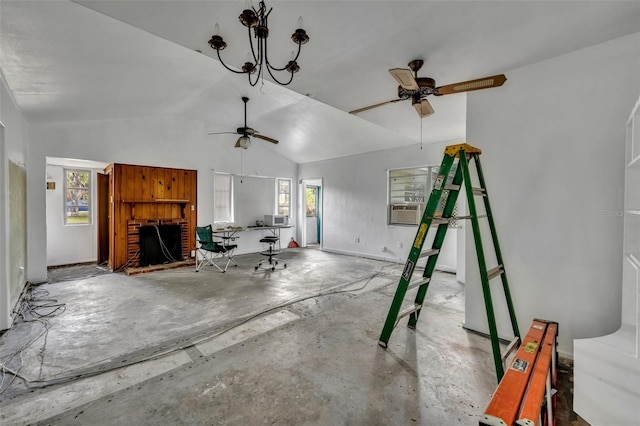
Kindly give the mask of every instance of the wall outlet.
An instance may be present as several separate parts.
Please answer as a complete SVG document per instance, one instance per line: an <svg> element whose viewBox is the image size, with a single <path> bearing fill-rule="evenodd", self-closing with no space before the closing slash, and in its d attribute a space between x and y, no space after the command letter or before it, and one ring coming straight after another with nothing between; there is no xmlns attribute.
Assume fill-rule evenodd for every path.
<svg viewBox="0 0 640 426"><path fill-rule="evenodd" d="M360 239L359 236L355 236L357 237L354 237L354 243L360 243Z"/></svg>
<svg viewBox="0 0 640 426"><path fill-rule="evenodd" d="M398 248L403 248L403 243L402 242L398 242Z"/></svg>
<svg viewBox="0 0 640 426"><path fill-rule="evenodd" d="M190 255L191 257L195 257L195 250L191 250Z"/></svg>
<svg viewBox="0 0 640 426"><path fill-rule="evenodd" d="M385 252L386 250L386 246L382 246L381 249L382 252Z"/></svg>

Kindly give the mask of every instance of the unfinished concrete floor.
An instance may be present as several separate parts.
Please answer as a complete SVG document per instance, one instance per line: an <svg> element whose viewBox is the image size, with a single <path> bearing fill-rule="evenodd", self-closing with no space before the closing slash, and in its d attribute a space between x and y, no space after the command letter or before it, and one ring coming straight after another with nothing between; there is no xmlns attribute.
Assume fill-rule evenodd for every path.
<svg viewBox="0 0 640 426"><path fill-rule="evenodd" d="M214 269L179 269L132 276L104 273L94 268L91 276L72 278L81 268L52 271L53 282L37 286L39 301L49 300L49 311L64 303L64 312L57 311L39 321L19 324L0 337L0 360L23 377L6 386L12 375L5 375L0 391L0 423L12 424L232 424L389 425L412 424L431 425L476 424L496 386L489 340L463 329L464 290L452 274L435 274L417 330L411 331L403 323L395 329L387 351L376 344L400 274L401 265L304 249L286 251L287 269L274 271L253 271L260 255L237 256L238 268L232 267L224 274ZM38 336L36 341L7 363L11 355ZM564 419L573 417L565 405Z"/></svg>

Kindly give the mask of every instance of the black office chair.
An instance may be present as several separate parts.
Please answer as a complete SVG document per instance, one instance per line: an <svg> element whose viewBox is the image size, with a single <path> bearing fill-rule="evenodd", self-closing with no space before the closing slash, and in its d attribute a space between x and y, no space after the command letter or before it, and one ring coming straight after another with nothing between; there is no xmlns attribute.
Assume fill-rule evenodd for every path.
<svg viewBox="0 0 640 426"><path fill-rule="evenodd" d="M263 267L266 269L276 270L276 266L279 265L279 261L282 262L283 269L287 267L286 262L276 256L283 252L281 249L276 249L275 244L279 242L279 237L269 235L271 236L266 236L259 240L261 241L259 242L268 244L268 249L261 251L260 254L267 257L267 258L260 261L256 267L255 265L255 271L262 267L263 263L268 262L268 266Z"/></svg>
<svg viewBox="0 0 640 426"><path fill-rule="evenodd" d="M230 263L237 265L232 256L233 252L237 247L237 244L229 244L227 238L220 241L215 241L213 236L211 224L203 227L196 227L196 241L199 245L196 249L196 266L195 270L197 273L202 266L210 265L215 267L219 270L224 273L227 269ZM215 259L227 259L226 264L222 267L216 263ZM198 255L201 255L201 260L198 259Z"/></svg>

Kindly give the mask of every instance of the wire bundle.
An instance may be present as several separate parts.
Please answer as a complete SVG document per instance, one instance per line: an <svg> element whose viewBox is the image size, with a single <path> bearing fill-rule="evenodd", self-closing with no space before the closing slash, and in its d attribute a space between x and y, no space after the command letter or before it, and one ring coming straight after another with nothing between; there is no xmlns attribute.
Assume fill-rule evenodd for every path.
<svg viewBox="0 0 640 426"><path fill-rule="evenodd" d="M40 363L40 367L38 376L38 380L40 379L46 351L47 338L50 326L49 319L66 311L66 304L60 303L55 299L49 297L49 291L38 288L30 283L26 290L24 299L14 312L17 318L13 326L25 323L36 323L42 326L40 330L17 350L12 353L0 358L0 394L6 391L18 377L27 385L27 380L19 374L24 365L23 353L30 347L38 341L42 340L42 346L39 351L37 357ZM13 369L8 366L17 358L19 358L19 364L17 368ZM11 378L7 380L10 375Z"/></svg>

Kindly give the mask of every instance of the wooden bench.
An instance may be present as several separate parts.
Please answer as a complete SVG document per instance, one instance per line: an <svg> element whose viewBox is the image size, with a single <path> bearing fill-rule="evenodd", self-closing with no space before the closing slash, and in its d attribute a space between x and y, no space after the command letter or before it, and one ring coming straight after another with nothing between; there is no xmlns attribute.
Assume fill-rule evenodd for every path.
<svg viewBox="0 0 640 426"><path fill-rule="evenodd" d="M484 426L512 426L555 425L555 389L557 377L557 346L558 323L550 321L535 319L498 386L479 423Z"/></svg>

